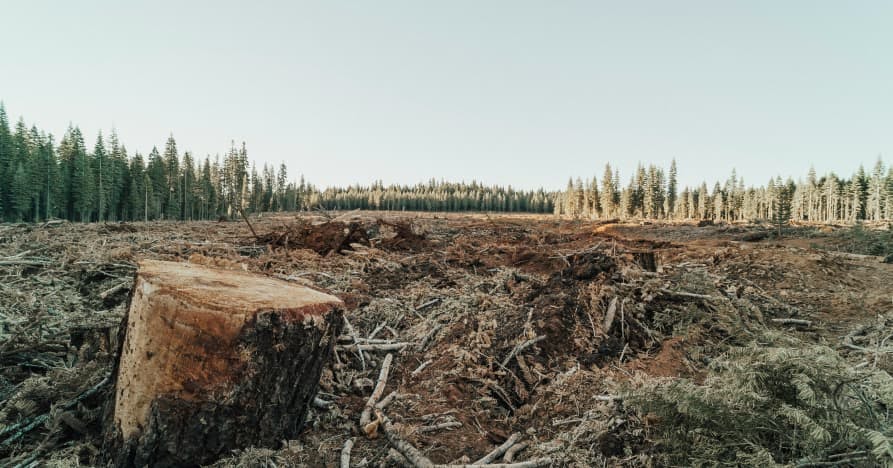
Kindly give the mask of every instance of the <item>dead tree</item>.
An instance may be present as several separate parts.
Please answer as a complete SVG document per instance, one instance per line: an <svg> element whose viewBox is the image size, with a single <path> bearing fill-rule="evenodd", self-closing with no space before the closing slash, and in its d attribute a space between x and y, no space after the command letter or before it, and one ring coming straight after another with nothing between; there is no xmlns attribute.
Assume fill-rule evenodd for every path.
<svg viewBox="0 0 893 468"><path fill-rule="evenodd" d="M105 440L108 461L118 466L193 466L210 463L234 449L251 446L274 447L299 432L315 395L323 366L332 351L343 322L340 299L309 288L241 271L220 270L186 263L143 261L137 273L127 317L122 328L122 347L116 366L113 406L106 417Z"/></svg>

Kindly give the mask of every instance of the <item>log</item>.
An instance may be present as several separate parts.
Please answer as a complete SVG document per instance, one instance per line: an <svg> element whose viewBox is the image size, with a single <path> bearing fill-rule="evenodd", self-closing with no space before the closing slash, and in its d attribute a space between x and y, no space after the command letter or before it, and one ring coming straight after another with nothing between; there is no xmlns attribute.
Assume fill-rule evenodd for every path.
<svg viewBox="0 0 893 468"><path fill-rule="evenodd" d="M114 372L115 380L112 407L107 413L104 438L106 462L119 466L195 466L208 464L238 449L253 446L274 448L297 435L316 394L320 375L343 325L341 302L336 297L293 283L241 271L220 270L194 264L148 261L140 262L131 295L130 306L122 328L122 346Z"/></svg>

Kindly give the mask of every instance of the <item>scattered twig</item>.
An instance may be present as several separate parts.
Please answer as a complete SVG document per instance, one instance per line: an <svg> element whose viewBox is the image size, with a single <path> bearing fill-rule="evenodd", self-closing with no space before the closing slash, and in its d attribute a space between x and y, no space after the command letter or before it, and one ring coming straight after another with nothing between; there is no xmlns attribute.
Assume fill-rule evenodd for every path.
<svg viewBox="0 0 893 468"><path fill-rule="evenodd" d="M416 369L412 371L410 375L411 377L415 377L416 376L430 364L431 364L432 360L429 359L420 364Z"/></svg>
<svg viewBox="0 0 893 468"><path fill-rule="evenodd" d="M422 304L415 308L415 311L421 311L424 309L436 304L442 300L440 298L436 298Z"/></svg>
<svg viewBox="0 0 893 468"><path fill-rule="evenodd" d="M434 468L435 465L416 448L408 442L402 439L392 425L391 421L383 414L378 414L382 422L381 427L384 434L389 443L412 464L415 468Z"/></svg>
<svg viewBox="0 0 893 468"><path fill-rule="evenodd" d="M315 408L327 410L332 407L334 403L330 401L325 400L317 396L315 396L312 403Z"/></svg>
<svg viewBox="0 0 893 468"><path fill-rule="evenodd" d="M383 398L377 403L375 405L375 409L379 410L383 410L388 406L396 399L401 396L396 392L398 391L394 391L389 394Z"/></svg>
<svg viewBox="0 0 893 468"><path fill-rule="evenodd" d="M501 365L506 366L511 359L517 354L535 344L545 339L546 337L545 335L541 335L531 339L530 339L514 347L507 357L502 361Z"/></svg>
<svg viewBox="0 0 893 468"><path fill-rule="evenodd" d="M514 433L502 444L486 455L473 463L473 465L483 465L490 464L501 456L510 448L517 443L521 436L519 433Z"/></svg>
<svg viewBox="0 0 893 468"><path fill-rule="evenodd" d="M417 432L422 433L430 432L434 432L439 430L455 428L462 427L462 423L458 421L450 421L446 422L432 425L422 426L418 427Z"/></svg>
<svg viewBox="0 0 893 468"><path fill-rule="evenodd" d="M340 351L355 351L359 350L364 351L398 351L403 349L410 345L409 343L385 343L381 344L367 344L339 345L335 347Z"/></svg>
<svg viewBox="0 0 893 468"><path fill-rule="evenodd" d="M101 299L105 299L110 296L127 287L130 283L130 281L124 281L100 293L99 295Z"/></svg>
<svg viewBox="0 0 893 468"><path fill-rule="evenodd" d="M719 300L720 298L713 296L708 295L691 293L687 292L670 290L671 289L662 288L658 291L668 295L689 298L707 300Z"/></svg>
<svg viewBox="0 0 893 468"><path fill-rule="evenodd" d="M354 444L354 438L348 438L345 442L341 451L340 458L340 468L349 468L350 464L351 451Z"/></svg>
<svg viewBox="0 0 893 468"><path fill-rule="evenodd" d="M390 366L393 359L393 355L389 353L384 359L376 385L365 406L360 418L360 425L364 430L371 420L371 416L376 404L381 397L387 382Z"/></svg>
<svg viewBox="0 0 893 468"><path fill-rule="evenodd" d="M788 318L777 318L775 319L771 319L771 322L780 324L785 325L794 325L808 327L812 325L812 322L808 320Z"/></svg>
<svg viewBox="0 0 893 468"><path fill-rule="evenodd" d="M512 463L516 454L522 451L527 448L529 444L526 442L521 442L509 448L505 453L503 460L507 463Z"/></svg>
<svg viewBox="0 0 893 468"><path fill-rule="evenodd" d="M418 351L424 351L431 341L443 327L443 324L437 324L424 336L418 347Z"/></svg>
<svg viewBox="0 0 893 468"><path fill-rule="evenodd" d="M344 317L345 328L347 332L353 340L355 345L359 345L359 341L356 333L354 329L350 323L346 315ZM363 354L363 350L358 348L357 351L360 358L362 369L364 371L366 370L366 366L365 359Z"/></svg>
<svg viewBox="0 0 893 468"><path fill-rule="evenodd" d="M0 435L4 435L15 430L15 433L0 444L0 448L6 447L22 437L29 432L45 422L49 417L51 413L45 413L34 418L28 423L23 422L5 429ZM108 375L96 384L79 395L61 407L66 410L72 408L101 389L109 380Z"/></svg>

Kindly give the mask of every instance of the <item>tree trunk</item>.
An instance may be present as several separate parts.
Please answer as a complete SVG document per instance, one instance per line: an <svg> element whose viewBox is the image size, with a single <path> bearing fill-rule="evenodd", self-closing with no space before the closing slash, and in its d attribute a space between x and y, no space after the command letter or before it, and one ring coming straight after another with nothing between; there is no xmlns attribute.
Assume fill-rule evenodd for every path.
<svg viewBox="0 0 893 468"><path fill-rule="evenodd" d="M210 463L236 449L251 446L276 447L282 440L293 438L303 425L307 410L315 395L324 362L330 355L343 322L340 299L305 287L241 271L220 270L192 264L154 261L142 261L136 277L115 373L114 403L106 418L106 455L116 466L192 466Z"/></svg>

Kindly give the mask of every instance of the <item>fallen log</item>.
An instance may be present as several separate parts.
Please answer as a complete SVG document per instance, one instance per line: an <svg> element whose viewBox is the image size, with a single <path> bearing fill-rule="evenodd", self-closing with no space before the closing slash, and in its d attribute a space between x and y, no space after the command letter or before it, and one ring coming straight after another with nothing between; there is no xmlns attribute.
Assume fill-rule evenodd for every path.
<svg viewBox="0 0 893 468"><path fill-rule="evenodd" d="M277 447L281 440L296 436L315 397L323 365L332 352L343 323L340 299L299 285L241 271L220 270L187 263L144 261L139 265L122 334L122 347L115 370L114 399L105 424L105 454L108 462L117 466L192 466L208 464L236 449L252 446Z"/></svg>

